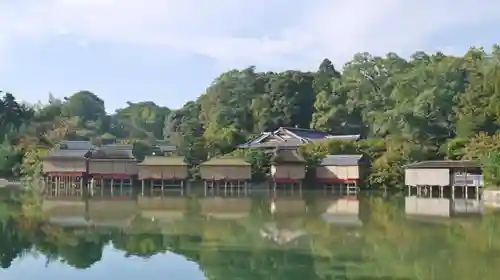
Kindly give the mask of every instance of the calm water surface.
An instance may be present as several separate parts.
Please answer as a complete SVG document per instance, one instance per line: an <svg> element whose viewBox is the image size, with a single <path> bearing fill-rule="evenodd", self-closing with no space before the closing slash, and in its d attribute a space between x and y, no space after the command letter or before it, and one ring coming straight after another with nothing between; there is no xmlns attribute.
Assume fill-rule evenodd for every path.
<svg viewBox="0 0 500 280"><path fill-rule="evenodd" d="M0 279L74 279L186 279L190 280L277 279L404 279L445 280L497 279L500 274L500 218L488 211L477 215L477 202L443 199L410 198L363 194L351 196L337 196L321 192L307 193L298 194L277 194L275 200L268 193L255 193L244 196L169 195L141 197L124 195L115 197L48 197L38 204L26 200L22 203L7 198L6 193L0 201Z"/></svg>

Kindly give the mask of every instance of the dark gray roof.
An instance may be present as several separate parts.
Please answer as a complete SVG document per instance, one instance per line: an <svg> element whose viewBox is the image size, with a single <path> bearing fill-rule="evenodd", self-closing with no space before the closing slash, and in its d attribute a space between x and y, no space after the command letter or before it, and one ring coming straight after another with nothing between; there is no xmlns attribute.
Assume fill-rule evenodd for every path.
<svg viewBox="0 0 500 280"><path fill-rule="evenodd" d="M444 168L479 168L481 167L480 162L472 160L433 160L431 161L426 161L418 162L402 166L407 169L432 168L437 168L435 169Z"/></svg>
<svg viewBox="0 0 500 280"><path fill-rule="evenodd" d="M320 166L349 166L358 165L363 156L364 155L358 154L353 154L349 155L328 155L324 158L320 164Z"/></svg>
<svg viewBox="0 0 500 280"><path fill-rule="evenodd" d="M76 159L80 158L82 159L89 155L91 153L87 150L75 150L63 149L53 148L55 149L51 149L45 157L46 158L50 158L71 159Z"/></svg>
<svg viewBox="0 0 500 280"><path fill-rule="evenodd" d="M282 129L288 130L290 132L302 138L309 139L324 139L329 136L331 136L329 133L321 131L309 129L299 128L283 127Z"/></svg>
<svg viewBox="0 0 500 280"><path fill-rule="evenodd" d="M61 141L58 146L60 149L77 150L90 150L93 146L91 142L89 141L77 141L63 140L65 141Z"/></svg>
<svg viewBox="0 0 500 280"><path fill-rule="evenodd" d="M359 140L361 135L332 135L326 132L308 129L283 127L273 132L264 132L259 136L248 142L238 146L238 148L269 148L281 146L282 147L297 147L306 143L311 142L326 140L353 141ZM264 139L268 137L268 136L275 137L279 140L277 142L267 143L259 143ZM276 135L280 132L288 133L294 138L288 139L284 139Z"/></svg>
<svg viewBox="0 0 500 280"><path fill-rule="evenodd" d="M291 139L284 142L277 142L257 143L247 143L239 145L238 148L274 148L281 147L285 148L287 147L292 148L296 148L304 143L299 140L293 139Z"/></svg>
<svg viewBox="0 0 500 280"><path fill-rule="evenodd" d="M133 150L133 144L107 144L109 145L104 145L103 148L117 150Z"/></svg>
<svg viewBox="0 0 500 280"><path fill-rule="evenodd" d="M91 157L91 158L96 159L134 159L134 158L131 147L130 149L126 149L123 147L118 147L118 149L115 145L111 145L109 146L104 146L92 152Z"/></svg>
<svg viewBox="0 0 500 280"><path fill-rule="evenodd" d="M361 137L361 135L357 134L353 135L335 135L327 136L326 139L331 140L348 141L356 141L360 139Z"/></svg>

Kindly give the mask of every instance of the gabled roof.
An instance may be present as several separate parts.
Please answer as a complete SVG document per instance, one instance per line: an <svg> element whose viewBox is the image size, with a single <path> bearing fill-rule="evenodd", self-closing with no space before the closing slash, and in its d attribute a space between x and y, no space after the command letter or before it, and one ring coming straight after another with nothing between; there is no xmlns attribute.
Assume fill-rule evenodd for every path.
<svg viewBox="0 0 500 280"><path fill-rule="evenodd" d="M243 159L235 157L215 157L217 158L212 158L209 160L200 164L200 165L205 166L251 166L251 164L247 162Z"/></svg>
<svg viewBox="0 0 500 280"><path fill-rule="evenodd" d="M275 133L281 131L292 135L303 139L324 139L329 136L332 136L328 133L323 131L313 130L312 129L296 128L286 127L282 127L275 131Z"/></svg>
<svg viewBox="0 0 500 280"><path fill-rule="evenodd" d="M263 132L259 136L244 144L237 146L240 148L268 148L280 146L289 147L297 147L303 144L316 141L327 140L352 141L360 140L360 135L332 135L326 132L316 130L300 128L281 127L273 132ZM275 143L260 143L264 140L271 137L272 137L278 141ZM281 133L290 136L290 138L286 139L278 135Z"/></svg>
<svg viewBox="0 0 500 280"><path fill-rule="evenodd" d="M402 166L406 169L432 168L444 169L449 168L480 168L481 166L480 162L472 160L430 160L432 161L427 161L417 162L410 164L409 164Z"/></svg>
<svg viewBox="0 0 500 280"><path fill-rule="evenodd" d="M50 150L46 156L42 157L42 159L83 159L90 156L90 151L88 150L74 150L64 149L54 148Z"/></svg>
<svg viewBox="0 0 500 280"><path fill-rule="evenodd" d="M301 155L299 155L297 151L293 149L281 149L277 148L270 162L279 164L284 163L290 163L305 164L306 161L304 159Z"/></svg>
<svg viewBox="0 0 500 280"><path fill-rule="evenodd" d="M64 140L59 143L58 146L59 149L76 150L89 150L93 148L94 147L90 141L76 141Z"/></svg>
<svg viewBox="0 0 500 280"><path fill-rule="evenodd" d="M132 152L132 148L128 149L123 146L109 145L101 147L91 153L90 158L95 159L135 159L135 158ZM132 147L132 144L128 146Z"/></svg>
<svg viewBox="0 0 500 280"><path fill-rule="evenodd" d="M358 165L363 156L364 155L358 154L353 154L349 155L328 155L324 158L320 164L320 166L349 166Z"/></svg>
<svg viewBox="0 0 500 280"><path fill-rule="evenodd" d="M104 145L103 148L117 150L133 150L133 144L107 144L109 145Z"/></svg>
<svg viewBox="0 0 500 280"><path fill-rule="evenodd" d="M146 166L185 166L188 164L184 161L184 157L178 157L158 156L146 156L144 160L140 163L137 165Z"/></svg>

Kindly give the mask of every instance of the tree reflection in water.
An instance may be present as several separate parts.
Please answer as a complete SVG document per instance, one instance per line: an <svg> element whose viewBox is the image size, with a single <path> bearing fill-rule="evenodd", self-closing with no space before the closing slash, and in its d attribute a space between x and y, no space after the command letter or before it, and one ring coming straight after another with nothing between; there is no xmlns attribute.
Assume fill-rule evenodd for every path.
<svg viewBox="0 0 500 280"><path fill-rule="evenodd" d="M308 196L307 199L295 197L287 198L277 202L277 212L271 215L267 198L240 198L242 203L235 203L230 215L224 212L224 199L206 202L203 198L189 197L179 197L170 201L169 206L175 204L175 199L188 201L179 209L161 209L157 204L154 209L140 209L125 223L117 223L104 226L95 224L88 208L81 213L83 224L61 224L50 220L50 211L44 216L32 217L24 210L34 208L11 201L2 201L0 207L0 262L3 269L9 268L15 258L36 253L45 256L48 263L58 261L79 269L88 269L101 260L104 247L110 246L122 251L125 256L149 257L167 252L179 254L199 264L209 279L486 279L497 279L500 272L500 218L492 213L473 218L410 219L405 213L400 198L385 199L373 196L344 199L320 196ZM297 210L299 204L305 202L307 211ZM343 212L338 210L342 203L351 207ZM273 236L281 236L283 241L278 241ZM286 234L291 237L282 238Z"/></svg>

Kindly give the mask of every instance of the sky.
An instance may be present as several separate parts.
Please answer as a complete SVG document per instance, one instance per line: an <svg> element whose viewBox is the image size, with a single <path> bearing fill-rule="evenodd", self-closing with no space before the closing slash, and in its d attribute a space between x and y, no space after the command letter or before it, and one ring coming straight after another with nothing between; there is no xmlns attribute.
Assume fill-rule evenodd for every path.
<svg viewBox="0 0 500 280"><path fill-rule="evenodd" d="M47 102L49 93L61 98L81 90L91 90L105 101L108 113L131 102L150 100L165 107L180 108L185 102L196 99L218 75L227 70L255 65L259 71L292 69L301 70L315 70L324 58L332 60L338 69L356 53L366 51L379 56L393 51L405 57L416 51L441 51L451 54L462 54L471 46L484 46L488 51L493 44L500 43L497 30L500 25L500 0L471 1L433 0L247 0L59 0L0 0L0 90L12 92L18 99L33 103L38 101Z"/></svg>

